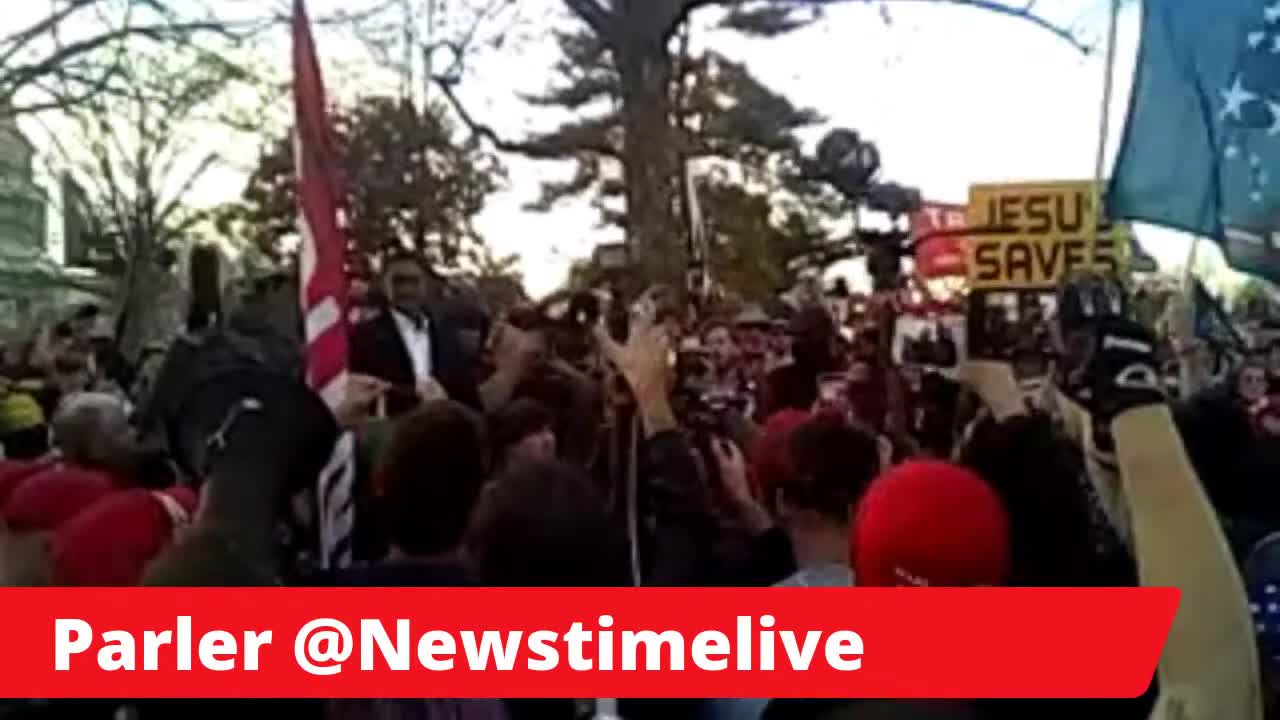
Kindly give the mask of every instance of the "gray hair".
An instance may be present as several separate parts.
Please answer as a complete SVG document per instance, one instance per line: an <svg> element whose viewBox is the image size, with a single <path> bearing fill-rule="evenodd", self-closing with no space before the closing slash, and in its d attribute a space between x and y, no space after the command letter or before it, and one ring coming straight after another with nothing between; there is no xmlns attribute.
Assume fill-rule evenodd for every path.
<svg viewBox="0 0 1280 720"><path fill-rule="evenodd" d="M128 409L123 400L113 394L97 392L83 392L68 396L59 404L51 426L54 442L64 457L73 462L96 465L110 461L109 455L115 447L114 441L128 432Z"/></svg>

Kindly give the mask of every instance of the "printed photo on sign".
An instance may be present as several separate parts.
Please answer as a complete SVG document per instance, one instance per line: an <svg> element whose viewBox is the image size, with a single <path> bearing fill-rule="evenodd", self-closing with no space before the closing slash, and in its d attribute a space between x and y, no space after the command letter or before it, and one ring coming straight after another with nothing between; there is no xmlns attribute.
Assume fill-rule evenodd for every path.
<svg viewBox="0 0 1280 720"><path fill-rule="evenodd" d="M966 358L966 335L965 318L960 315L949 315L932 318L903 315L896 320L893 353L894 361L900 365L917 365L949 375Z"/></svg>
<svg viewBox="0 0 1280 720"><path fill-rule="evenodd" d="M1053 354L1050 326L1056 314L1056 297L1051 293L1032 291L992 291L978 290L968 297L967 342L970 357L1001 360L1011 363L1016 377L1020 379L1040 377L1048 371L1048 359Z"/></svg>

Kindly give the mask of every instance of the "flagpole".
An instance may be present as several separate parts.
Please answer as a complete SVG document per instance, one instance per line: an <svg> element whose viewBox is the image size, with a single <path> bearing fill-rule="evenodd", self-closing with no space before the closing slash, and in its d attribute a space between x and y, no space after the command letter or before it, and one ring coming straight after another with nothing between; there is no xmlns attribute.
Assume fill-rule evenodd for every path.
<svg viewBox="0 0 1280 720"><path fill-rule="evenodd" d="M1118 30L1118 22L1121 0L1111 0L1111 4L1104 71L1104 80L1099 137L1094 176L1093 203L1098 219L1093 229L1093 237L1096 245L1102 215L1102 184L1104 180L1106 153L1110 130L1112 97L1114 92L1114 76Z"/></svg>
<svg viewBox="0 0 1280 720"><path fill-rule="evenodd" d="M1197 258L1200 239L1198 235L1193 238L1187 257L1183 280L1183 286L1185 291L1189 292L1196 277L1195 270L1195 265Z"/></svg>
<svg viewBox="0 0 1280 720"><path fill-rule="evenodd" d="M305 350L308 383L332 410L344 401L349 377L346 313L347 283L344 266L345 239L338 218L339 202L333 170L324 84L304 0L294 0L292 23L293 64L294 134L299 229L301 237L299 272L299 307L305 321ZM353 502L355 490L355 438L349 431L339 437L313 491L320 566L326 569L348 567L352 562L351 539L356 520Z"/></svg>

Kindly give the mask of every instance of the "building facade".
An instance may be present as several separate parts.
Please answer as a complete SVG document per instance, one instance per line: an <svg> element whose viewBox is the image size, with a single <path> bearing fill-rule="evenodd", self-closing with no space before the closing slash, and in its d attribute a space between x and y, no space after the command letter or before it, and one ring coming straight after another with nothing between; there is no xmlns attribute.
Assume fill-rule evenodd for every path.
<svg viewBox="0 0 1280 720"><path fill-rule="evenodd" d="M76 285L90 285L94 283L74 281L59 264L48 256L48 218L50 210L49 193L37 182L35 170L36 148L22 132L12 114L0 106L0 331L31 330L34 324L53 319L58 310L70 304L96 297L76 289Z"/></svg>
<svg viewBox="0 0 1280 720"><path fill-rule="evenodd" d="M30 271L45 258L47 204L47 196L35 181L33 161L36 149L19 129L14 118L0 111L0 327L13 327L18 325L33 311L32 304L39 301L33 295L39 283Z"/></svg>

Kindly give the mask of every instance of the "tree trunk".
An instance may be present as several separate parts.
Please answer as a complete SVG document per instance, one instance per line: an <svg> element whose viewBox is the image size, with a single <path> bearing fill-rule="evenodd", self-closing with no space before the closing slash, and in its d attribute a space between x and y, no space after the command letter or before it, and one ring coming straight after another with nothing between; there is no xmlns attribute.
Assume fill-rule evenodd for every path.
<svg viewBox="0 0 1280 720"><path fill-rule="evenodd" d="M622 83L623 155L627 207L626 232L634 263L642 273L635 282L660 282L681 289L688 259L677 211L679 169L678 136L673 126L674 118L670 90L673 64L661 32L649 33L629 23L621 43L612 45Z"/></svg>
<svg viewBox="0 0 1280 720"><path fill-rule="evenodd" d="M156 264L156 240L145 231L138 230L129 245L132 251L126 261L127 265L120 293L120 321L117 325L117 347L126 358L135 359L148 342L169 340L184 321L186 308L170 274Z"/></svg>

